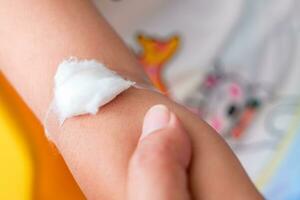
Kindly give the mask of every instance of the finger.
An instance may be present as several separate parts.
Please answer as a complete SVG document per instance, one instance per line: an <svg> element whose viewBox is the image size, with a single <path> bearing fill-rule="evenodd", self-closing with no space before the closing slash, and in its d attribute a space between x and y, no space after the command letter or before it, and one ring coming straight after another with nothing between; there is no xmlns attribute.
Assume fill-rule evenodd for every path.
<svg viewBox="0 0 300 200"><path fill-rule="evenodd" d="M129 166L127 187L129 200L151 200L166 200L170 199L175 200L182 200L189 199L189 196L187 180L187 168L189 164L191 155L191 147L189 138L176 116L163 105L156 105L149 110L146 115L144 120L143 131L140 141L130 161Z"/></svg>

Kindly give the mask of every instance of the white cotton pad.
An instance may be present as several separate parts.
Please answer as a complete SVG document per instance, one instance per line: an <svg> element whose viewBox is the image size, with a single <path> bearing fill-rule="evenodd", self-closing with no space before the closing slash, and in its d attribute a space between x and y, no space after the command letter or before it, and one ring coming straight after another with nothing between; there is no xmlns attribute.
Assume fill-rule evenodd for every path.
<svg viewBox="0 0 300 200"><path fill-rule="evenodd" d="M89 114L96 114L101 106L105 105L112 100L119 94L126 90L135 84L133 81L126 80L116 73L95 60L79 60L75 58L71 58L64 61L59 65L55 76L54 101L53 100L54 111L58 114L59 120L61 124L68 118L80 115Z"/></svg>

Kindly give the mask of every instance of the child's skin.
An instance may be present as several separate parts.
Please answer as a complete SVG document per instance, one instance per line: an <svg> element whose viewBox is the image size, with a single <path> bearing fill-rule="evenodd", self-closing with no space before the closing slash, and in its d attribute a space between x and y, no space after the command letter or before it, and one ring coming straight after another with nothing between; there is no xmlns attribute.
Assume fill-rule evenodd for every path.
<svg viewBox="0 0 300 200"><path fill-rule="evenodd" d="M53 141L60 151L73 174L86 196L91 199L124 199L126 195L127 169L129 160L136 147L141 133L142 121L146 111L154 104L164 104L178 116L191 139L192 151L192 158L189 170L189 177L190 191L195 199L262 199L231 150L220 137L207 125L187 110L162 95L149 91L137 89L130 89L106 106L95 116L83 116L67 120L59 132L52 133ZM0 0L0 65L2 71L40 120L43 120L51 100L53 84L53 79L58 63L71 56L88 59L92 58L103 62L109 66L139 82L143 82L143 74L134 57L111 28L88 0Z"/></svg>

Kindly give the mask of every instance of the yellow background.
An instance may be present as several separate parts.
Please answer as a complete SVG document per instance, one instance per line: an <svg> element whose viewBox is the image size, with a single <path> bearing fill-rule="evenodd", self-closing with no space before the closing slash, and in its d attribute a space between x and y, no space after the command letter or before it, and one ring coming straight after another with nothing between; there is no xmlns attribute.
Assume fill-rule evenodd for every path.
<svg viewBox="0 0 300 200"><path fill-rule="evenodd" d="M62 199L66 200L70 199L75 200L85 199L79 188L73 179L63 160L55 148L45 137L43 132L43 128L31 112L8 83L0 72L0 199L7 200L22 200L37 199L42 200L53 199L58 200Z"/></svg>

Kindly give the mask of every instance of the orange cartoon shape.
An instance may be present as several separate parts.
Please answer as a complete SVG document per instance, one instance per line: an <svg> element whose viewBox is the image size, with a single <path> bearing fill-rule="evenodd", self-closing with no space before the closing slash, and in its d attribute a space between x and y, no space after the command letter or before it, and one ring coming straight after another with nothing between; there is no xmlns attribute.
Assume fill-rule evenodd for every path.
<svg viewBox="0 0 300 200"><path fill-rule="evenodd" d="M165 94L167 94L167 89L162 79L162 71L168 61L174 55L177 50L180 41L178 36L173 36L166 40L160 40L144 36L145 35L139 35L137 39L143 50L138 54L138 58L149 78L155 87Z"/></svg>

